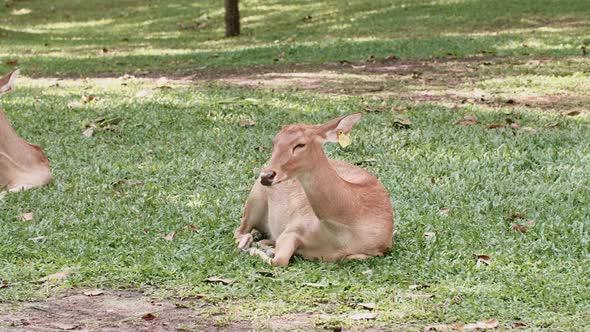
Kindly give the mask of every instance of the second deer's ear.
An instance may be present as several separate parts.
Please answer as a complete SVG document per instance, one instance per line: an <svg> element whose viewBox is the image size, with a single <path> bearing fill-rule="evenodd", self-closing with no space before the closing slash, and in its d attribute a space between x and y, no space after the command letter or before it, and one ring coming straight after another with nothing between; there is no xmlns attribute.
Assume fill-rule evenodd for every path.
<svg viewBox="0 0 590 332"><path fill-rule="evenodd" d="M19 73L18 69L0 78L0 96L12 90L14 86L14 81L16 77Z"/></svg>
<svg viewBox="0 0 590 332"><path fill-rule="evenodd" d="M330 121L324 124L319 126L318 130L320 135L324 137L326 142L338 142L338 133L339 131L345 134L349 134L351 132L352 128L362 117L362 113L356 113L344 116L343 116Z"/></svg>

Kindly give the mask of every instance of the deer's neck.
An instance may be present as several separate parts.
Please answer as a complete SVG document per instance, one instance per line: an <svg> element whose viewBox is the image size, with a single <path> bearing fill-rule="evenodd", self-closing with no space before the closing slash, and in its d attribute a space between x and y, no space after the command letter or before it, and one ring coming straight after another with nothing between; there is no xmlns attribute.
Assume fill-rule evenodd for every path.
<svg viewBox="0 0 590 332"><path fill-rule="evenodd" d="M38 162L39 158L37 158L38 152L29 144L17 135L15 131L11 126L2 109L0 109L0 156L4 156L4 162L10 162L11 166L28 167L34 166Z"/></svg>
<svg viewBox="0 0 590 332"><path fill-rule="evenodd" d="M328 220L339 221L344 220L347 216L354 215L354 204L358 199L356 191L351 187L355 186L341 178L330 163L328 158L322 153L321 158L318 159L314 168L306 172L299 175L298 178L305 192L309 202L316 216L321 220Z"/></svg>

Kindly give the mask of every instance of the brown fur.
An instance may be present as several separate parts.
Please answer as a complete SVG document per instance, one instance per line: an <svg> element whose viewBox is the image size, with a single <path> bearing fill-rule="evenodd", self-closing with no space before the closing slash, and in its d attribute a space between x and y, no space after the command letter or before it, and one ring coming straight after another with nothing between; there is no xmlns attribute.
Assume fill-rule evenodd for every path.
<svg viewBox="0 0 590 332"><path fill-rule="evenodd" d="M272 171L276 173L272 186L263 186L258 180L254 185L245 206L242 222L234 234L240 249L245 250L252 244L251 230L256 229L268 238L267 243L275 243L275 253L272 259L259 249L251 248L249 253L258 255L276 266L286 266L294 253L313 260L334 261L341 259L359 259L375 256L383 256L391 246L393 240L394 212L391 206L388 193L378 179L363 169L342 161L328 159L323 150L324 141L337 142L337 131L349 133L352 127L360 118L360 114L353 114L330 121L322 126L302 125L284 126L273 141L274 146L271 159L262 174ZM298 144L305 144L305 147L295 148Z"/></svg>
<svg viewBox="0 0 590 332"><path fill-rule="evenodd" d="M39 146L27 142L20 137L18 135L11 126L2 109L0 109L0 187L7 187L9 191L18 191L38 187L46 184L51 181L49 162ZM13 72L0 78L0 95L12 90L12 86L14 79L18 72Z"/></svg>

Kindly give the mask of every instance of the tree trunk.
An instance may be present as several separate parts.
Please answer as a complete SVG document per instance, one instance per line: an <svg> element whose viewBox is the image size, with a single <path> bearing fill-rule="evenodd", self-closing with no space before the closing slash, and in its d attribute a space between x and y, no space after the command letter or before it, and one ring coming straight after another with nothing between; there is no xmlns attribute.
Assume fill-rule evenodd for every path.
<svg viewBox="0 0 590 332"><path fill-rule="evenodd" d="M225 0L225 37L232 37L240 35L240 20L238 0Z"/></svg>

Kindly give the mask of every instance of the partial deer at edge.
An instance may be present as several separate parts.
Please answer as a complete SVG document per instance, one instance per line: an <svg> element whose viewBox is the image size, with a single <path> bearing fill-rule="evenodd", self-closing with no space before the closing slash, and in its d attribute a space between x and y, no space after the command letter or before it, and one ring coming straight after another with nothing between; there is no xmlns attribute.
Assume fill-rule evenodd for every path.
<svg viewBox="0 0 590 332"><path fill-rule="evenodd" d="M286 266L292 256L296 254L310 260L333 261L344 259L362 259L374 256L383 256L393 244L394 214L387 191L377 178L361 168L342 161L328 159L323 150L324 142L338 142L338 135L348 134L363 114L357 113L340 117L321 125L310 125L298 124L283 127L273 140L273 152L270 160L252 189L246 203L240 227L233 233L240 250L246 250L252 255L257 255L273 266ZM252 230L260 231L267 239L258 242L258 247L252 247Z"/></svg>
<svg viewBox="0 0 590 332"><path fill-rule="evenodd" d="M5 187L12 192L21 191L45 185L51 181L49 162L39 146L31 144L19 137L11 126L2 109L0 107L0 188ZM0 96L12 90L15 78L18 74L18 70L1 77L0 80Z"/></svg>

